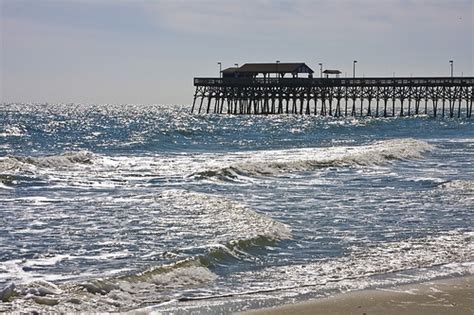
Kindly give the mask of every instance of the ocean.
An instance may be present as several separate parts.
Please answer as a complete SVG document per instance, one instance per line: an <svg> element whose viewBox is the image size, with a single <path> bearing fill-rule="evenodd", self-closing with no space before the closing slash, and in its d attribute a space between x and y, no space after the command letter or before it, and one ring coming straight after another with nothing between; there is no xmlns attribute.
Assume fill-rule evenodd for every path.
<svg viewBox="0 0 474 315"><path fill-rule="evenodd" d="M340 118L299 115L192 115L189 106L62 104L0 104L0 311L107 312L141 311L163 313L221 314L326 296L336 293L474 274L474 121L470 119L431 118L426 116L379 118Z"/></svg>

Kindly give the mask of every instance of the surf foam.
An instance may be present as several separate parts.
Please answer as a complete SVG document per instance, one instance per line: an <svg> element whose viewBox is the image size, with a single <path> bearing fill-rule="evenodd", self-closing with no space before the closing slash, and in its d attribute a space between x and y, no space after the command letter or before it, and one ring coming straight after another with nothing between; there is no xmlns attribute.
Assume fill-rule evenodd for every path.
<svg viewBox="0 0 474 315"><path fill-rule="evenodd" d="M8 298L11 303L7 311L18 310L68 312L72 311L95 312L125 311L149 303L160 303L181 296L189 290L197 290L207 283L215 281L219 277L211 270L216 263L229 262L228 259L245 259L248 251L255 247L264 247L278 240L290 238L292 233L287 226L248 208L244 205L222 197L180 190L168 190L154 196L154 202L161 208L168 209L166 221L176 227L179 220L188 220L202 234L210 234L203 238L213 243L194 244L194 240L188 247L170 249L173 253L161 253L160 256L176 257L176 261L168 264L160 264L141 270L128 270L126 274L111 275L107 276L89 275L87 280L70 280L48 291L43 282L37 282L39 274L22 270L26 266L52 266L61 261L66 260L84 259L86 257L73 255L67 256L61 255L28 261L18 260L13 264L21 273L14 272L15 276L21 275L21 279L15 280L14 293ZM182 229L179 235L184 239L194 236L187 229ZM4 271L12 270L12 266L3 265ZM15 278L7 277L8 282ZM188 258L179 260L182 256ZM49 279L54 279L49 275Z"/></svg>
<svg viewBox="0 0 474 315"><path fill-rule="evenodd" d="M412 139L394 139L392 140L380 141L370 145L354 147L342 147L320 148L289 150L271 151L266 151L251 155L243 162L235 163L224 167L211 169L195 173L194 176L201 178L216 178L220 179L231 178L235 178L239 176L274 176L283 173L309 171L321 168L330 167L368 166L383 165L395 160L417 159L422 158L423 153L433 149L433 146L424 141Z"/></svg>
<svg viewBox="0 0 474 315"><path fill-rule="evenodd" d="M11 156L0 158L0 173L6 173L9 175L2 175L3 177L17 173L34 173L38 170L45 169L66 169L77 165L92 164L95 156L91 152L85 151L79 151L77 152L68 152L60 155L42 156Z"/></svg>

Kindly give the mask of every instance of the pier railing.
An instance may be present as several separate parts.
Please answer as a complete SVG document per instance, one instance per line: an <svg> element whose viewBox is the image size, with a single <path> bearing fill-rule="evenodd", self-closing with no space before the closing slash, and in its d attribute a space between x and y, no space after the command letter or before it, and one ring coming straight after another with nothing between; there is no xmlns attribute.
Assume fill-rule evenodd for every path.
<svg viewBox="0 0 474 315"><path fill-rule="evenodd" d="M297 87L328 86L358 86L362 85L367 86L402 86L411 85L434 86L457 86L459 85L470 86L474 85L474 77L395 77L397 78L383 77L351 78L260 78L194 78L194 86L223 86L242 87L265 86L280 86L284 87L288 86Z"/></svg>
<svg viewBox="0 0 474 315"><path fill-rule="evenodd" d="M196 109L198 113L259 114L299 114L331 116L393 116L397 115L402 116L423 114L435 116L464 117L471 117L474 94L474 77L375 77L351 78L259 78L194 78L194 85L196 89L193 102L192 113ZM199 108L195 105L200 99ZM207 105L202 103L207 99Z"/></svg>

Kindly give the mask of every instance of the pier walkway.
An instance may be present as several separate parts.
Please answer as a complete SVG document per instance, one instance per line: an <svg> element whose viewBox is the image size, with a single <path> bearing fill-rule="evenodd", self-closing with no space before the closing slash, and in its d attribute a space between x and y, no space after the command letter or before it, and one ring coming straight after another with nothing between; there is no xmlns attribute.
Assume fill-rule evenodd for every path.
<svg viewBox="0 0 474 315"><path fill-rule="evenodd" d="M201 78L194 78L195 93L191 111L198 113L255 114L298 114L332 116L402 116L423 114L446 117L471 117L474 94L474 77L408 77L326 78L243 77Z"/></svg>

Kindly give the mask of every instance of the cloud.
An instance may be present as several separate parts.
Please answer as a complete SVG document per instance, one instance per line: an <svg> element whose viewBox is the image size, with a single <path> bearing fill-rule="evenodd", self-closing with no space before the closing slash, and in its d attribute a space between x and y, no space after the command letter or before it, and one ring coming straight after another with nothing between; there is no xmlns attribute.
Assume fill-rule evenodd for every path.
<svg viewBox="0 0 474 315"><path fill-rule="evenodd" d="M299 39L310 38L320 38L347 39L350 35L366 37L381 35L391 33L415 31L419 28L436 30L451 29L456 28L456 22L468 29L472 24L472 15L473 3L469 1L376 1L372 0L356 1L340 1L278 0L274 1L264 0L218 1L214 0L194 1L174 0L176 1L157 1L143 4L156 23L173 31L238 39L243 38L259 38L263 36L275 39L290 35Z"/></svg>

